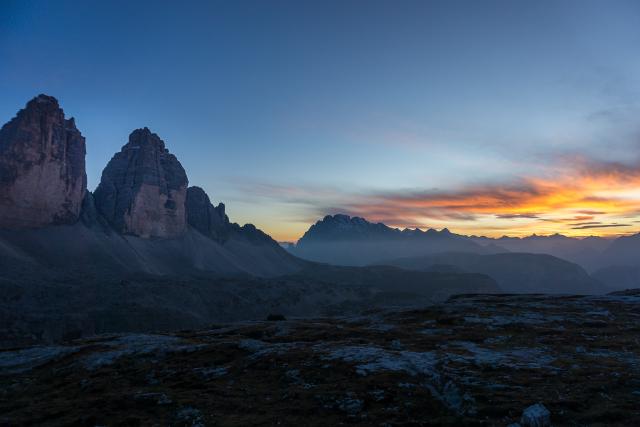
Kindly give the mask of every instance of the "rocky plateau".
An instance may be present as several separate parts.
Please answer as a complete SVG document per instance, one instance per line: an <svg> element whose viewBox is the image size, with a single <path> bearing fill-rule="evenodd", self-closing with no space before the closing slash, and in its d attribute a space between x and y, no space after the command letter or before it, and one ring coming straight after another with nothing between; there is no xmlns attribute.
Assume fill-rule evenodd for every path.
<svg viewBox="0 0 640 427"><path fill-rule="evenodd" d="M0 425L57 425L296 426L355 425L374 426L628 426L640 424L640 292L629 291L602 296L487 295L461 295L423 309L375 310L356 316L212 324L208 328L168 334L105 335L53 345L0 351Z"/></svg>

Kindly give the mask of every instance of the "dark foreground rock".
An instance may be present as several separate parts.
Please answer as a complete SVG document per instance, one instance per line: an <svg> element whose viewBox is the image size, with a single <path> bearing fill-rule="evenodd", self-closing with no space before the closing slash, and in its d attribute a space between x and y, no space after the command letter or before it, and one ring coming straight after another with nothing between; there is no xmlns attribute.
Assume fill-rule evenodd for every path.
<svg viewBox="0 0 640 427"><path fill-rule="evenodd" d="M419 310L377 311L359 317L220 324L203 330L164 335L130 335L102 336L50 347L36 347L0 352L0 425L211 425L234 426L269 425L450 425L506 425L537 420L555 425L640 425L640 347L639 338L640 291L594 297L527 295L483 295L454 297L446 303Z"/></svg>

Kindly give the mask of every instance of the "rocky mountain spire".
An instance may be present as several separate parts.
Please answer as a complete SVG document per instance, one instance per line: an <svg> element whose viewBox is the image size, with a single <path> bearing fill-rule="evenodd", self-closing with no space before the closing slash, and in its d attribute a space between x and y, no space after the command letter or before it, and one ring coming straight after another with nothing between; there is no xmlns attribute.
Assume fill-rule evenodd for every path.
<svg viewBox="0 0 640 427"><path fill-rule="evenodd" d="M177 158L166 149L164 142L147 128L134 130L129 137L129 141L110 161L103 172L101 181L94 195L96 208L117 231L144 237L177 237L186 231L186 211L185 207L188 181L185 171Z"/></svg>
<svg viewBox="0 0 640 427"><path fill-rule="evenodd" d="M219 241L223 241L228 237L230 230L230 223L225 211L225 206L222 202L216 207L214 207L205 191L199 187L194 186L188 188L187 193L186 205L187 213L187 221L189 225L205 235Z"/></svg>
<svg viewBox="0 0 640 427"><path fill-rule="evenodd" d="M55 98L45 95L40 95L28 102L26 108L18 111L18 115L0 129L0 227L13 229L42 227L48 225L73 223L77 222L86 188L85 153L85 139L76 127L73 118L66 120L63 111Z"/></svg>
<svg viewBox="0 0 640 427"><path fill-rule="evenodd" d="M241 239L256 244L265 244L280 248L278 244L270 236L258 229L253 224L247 224L240 226L236 223L231 223L225 212L225 206L222 202L215 206L211 203L210 199L206 193L201 187L188 187L186 206L188 225L208 237L221 243L224 243L231 238Z"/></svg>

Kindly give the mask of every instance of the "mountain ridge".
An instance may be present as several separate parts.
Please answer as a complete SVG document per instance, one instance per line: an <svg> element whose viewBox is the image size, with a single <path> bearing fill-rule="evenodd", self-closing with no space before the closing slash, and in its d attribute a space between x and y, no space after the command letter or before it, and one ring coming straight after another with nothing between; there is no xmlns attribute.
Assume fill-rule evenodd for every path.
<svg viewBox="0 0 640 427"><path fill-rule="evenodd" d="M626 265L640 264L640 233L630 236L624 236L614 239L592 236L580 238L566 236L558 233L546 236L535 234L523 237L504 236L497 238L482 236L456 234L445 228L440 231L431 228L426 230L393 228L381 223L372 223L361 217L353 217L343 214L326 216L309 227L296 244L284 246L291 252L306 259L330 263L334 258L325 256L324 252L330 253L328 246L333 245L335 249L351 258L350 262L367 263L355 259L348 249L342 248L348 243L362 245L366 242L371 243L386 241L395 244L401 241L422 241L424 245L423 249L417 248L405 256L418 255L439 252L503 253L512 252L519 253L548 254L575 263L592 272L607 266L622 263ZM428 246L438 243L442 244L437 250ZM456 242L457 247L451 248L451 242ZM385 258L376 256L376 262ZM322 244L325 248L319 249Z"/></svg>
<svg viewBox="0 0 640 427"><path fill-rule="evenodd" d="M445 251L486 252L490 250L461 236L452 233L446 228L440 231L429 229L428 231L391 228L382 223L372 223L361 217L352 217L338 213L337 215L328 215L314 224L294 246L290 246L288 250L299 257L313 261L330 263L338 265L366 265L372 262L396 256L406 256Z"/></svg>
<svg viewBox="0 0 640 427"><path fill-rule="evenodd" d="M93 193L86 189L85 142L73 119L66 119L55 97L40 95L31 100L0 132L0 208L0 256L40 268L64 270L140 272L151 274L181 274L201 272L219 274L248 274L269 276L292 273L305 264L286 252L269 236L249 223L243 226L231 222L225 213L224 203L214 208L206 194L200 187L189 187L187 173L159 136L146 127L132 131L127 142L105 167L99 184ZM46 178L47 182L33 180L33 170ZM21 205L41 207L25 212ZM21 213L24 218L19 223L15 220Z"/></svg>

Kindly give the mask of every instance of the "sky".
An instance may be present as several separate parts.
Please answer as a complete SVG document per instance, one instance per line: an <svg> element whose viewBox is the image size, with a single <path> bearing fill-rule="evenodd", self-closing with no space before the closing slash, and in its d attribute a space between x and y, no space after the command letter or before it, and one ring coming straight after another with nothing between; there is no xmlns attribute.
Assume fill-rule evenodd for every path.
<svg viewBox="0 0 640 427"><path fill-rule="evenodd" d="M56 97L86 138L88 186L93 191L108 160L126 143L130 131L146 126L159 135L185 167L191 184L203 187L214 202L224 201L232 222L253 223L281 241L296 241L310 225L327 214L347 213L401 228L448 228L457 233L494 236L562 233L573 236L630 234L640 231L640 4L637 0L385 1L109 1L1 0L0 11L0 122L9 121L28 100L42 92Z"/></svg>

